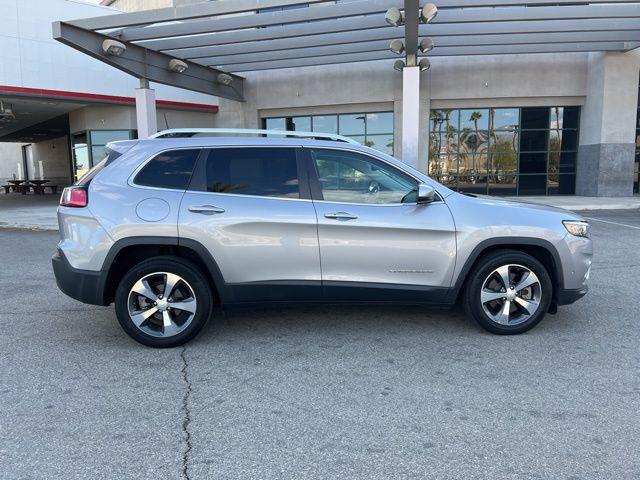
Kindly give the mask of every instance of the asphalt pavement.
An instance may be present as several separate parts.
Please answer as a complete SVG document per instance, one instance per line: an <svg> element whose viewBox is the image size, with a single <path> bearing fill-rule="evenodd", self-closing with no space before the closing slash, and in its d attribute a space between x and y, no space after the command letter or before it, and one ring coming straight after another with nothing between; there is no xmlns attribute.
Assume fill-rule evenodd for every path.
<svg viewBox="0 0 640 480"><path fill-rule="evenodd" d="M494 336L479 329L458 310L442 311L411 307L286 307L223 312L184 348L156 351L133 342L121 331L112 308L86 306L64 296L56 287L49 260L57 241L57 233L0 229L0 479L149 478L172 479L638 479L640 471L640 210L621 212L582 212L591 219L596 253L589 294L575 305L563 307L525 335L509 337Z"/></svg>

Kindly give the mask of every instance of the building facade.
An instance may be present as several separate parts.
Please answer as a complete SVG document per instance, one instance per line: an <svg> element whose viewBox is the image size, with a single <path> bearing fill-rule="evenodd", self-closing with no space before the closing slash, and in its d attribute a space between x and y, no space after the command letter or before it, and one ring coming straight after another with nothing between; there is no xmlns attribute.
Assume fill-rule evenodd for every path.
<svg viewBox="0 0 640 480"><path fill-rule="evenodd" d="M449 187L465 192L495 195L557 195L628 196L638 191L638 161L640 154L638 111L640 52L625 52L433 57L430 71L422 73L419 98L414 99L420 107L420 130L418 168ZM209 101L220 109L215 113L192 109L158 111L158 127L227 127L322 131L342 134L402 159L402 74L394 70L388 61L245 72L245 103L223 99ZM100 153L111 132L113 139L136 137L134 108L110 105L69 114L70 147L76 172L90 165ZM155 8L196 2L191 0L149 1L105 0L105 4L124 9ZM129 84L129 96L136 87Z"/></svg>
<svg viewBox="0 0 640 480"><path fill-rule="evenodd" d="M638 52L623 53L575 53L477 57L433 58L431 69L423 74L420 96L420 152L418 168L444 184L463 192L497 195L546 195L629 196L638 191L638 157L636 153L636 134L640 62ZM239 103L221 99L216 124L227 126L329 131L348 135L402 159L402 76L387 62L372 62L364 64L309 67L297 69L247 73L246 103Z"/></svg>

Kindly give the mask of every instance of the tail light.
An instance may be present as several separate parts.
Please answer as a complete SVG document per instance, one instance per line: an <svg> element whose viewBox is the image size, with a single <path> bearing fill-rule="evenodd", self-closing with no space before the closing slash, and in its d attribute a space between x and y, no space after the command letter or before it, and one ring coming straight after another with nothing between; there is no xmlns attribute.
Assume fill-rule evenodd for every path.
<svg viewBox="0 0 640 480"><path fill-rule="evenodd" d="M61 196L60 203L61 206L70 207L74 207L79 208L86 207L88 203L88 198L87 191L86 187L82 186L71 186L64 189Z"/></svg>

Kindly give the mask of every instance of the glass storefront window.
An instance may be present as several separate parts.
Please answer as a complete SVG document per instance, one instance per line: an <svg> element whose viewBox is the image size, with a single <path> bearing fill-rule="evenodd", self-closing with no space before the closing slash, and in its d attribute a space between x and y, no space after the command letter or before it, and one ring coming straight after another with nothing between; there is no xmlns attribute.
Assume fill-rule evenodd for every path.
<svg viewBox="0 0 640 480"><path fill-rule="evenodd" d="M359 135L364 136L366 133L365 125L366 123L366 116L363 114L351 114L347 115L339 115L339 134L347 136L355 136Z"/></svg>
<svg viewBox="0 0 640 480"><path fill-rule="evenodd" d="M313 118L312 131L318 132L338 134L338 119L337 115L323 115L321 116L314 116Z"/></svg>
<svg viewBox="0 0 640 480"><path fill-rule="evenodd" d="M266 119L265 128L265 129L282 131L286 130L286 119L282 118L275 118L271 119Z"/></svg>
<svg viewBox="0 0 640 480"><path fill-rule="evenodd" d="M473 131L484 130L489 130L489 109L469 109L469 110L460 110L460 131L469 130Z"/></svg>
<svg viewBox="0 0 640 480"><path fill-rule="evenodd" d="M393 155L394 149L394 121L393 112L375 112L371 113L364 113L289 117L269 118L263 119L263 127L269 129L297 131L307 131L340 134L351 138L366 146L376 149L386 154Z"/></svg>
<svg viewBox="0 0 640 480"><path fill-rule="evenodd" d="M291 119L292 127L290 130L306 132L310 132L312 130L311 123L311 117L294 117Z"/></svg>
<svg viewBox="0 0 640 480"><path fill-rule="evenodd" d="M366 115L367 135L380 134L388 134L394 132L393 119L393 112L382 112L380 113L370 113Z"/></svg>
<svg viewBox="0 0 640 480"><path fill-rule="evenodd" d="M519 109L515 108L509 109L491 109L490 118L490 130L503 130L514 131L518 129L519 125Z"/></svg>
<svg viewBox="0 0 640 480"><path fill-rule="evenodd" d="M108 143L114 141L133 139L136 135L136 131L132 130L91 130L93 131L80 132L72 135L72 142L74 169L74 175L76 179L80 178L91 168L103 159L106 153L105 148Z"/></svg>
<svg viewBox="0 0 640 480"><path fill-rule="evenodd" d="M365 140L363 144L367 146L375 149L389 155L393 155L393 149L394 139L392 134L390 135L367 135Z"/></svg>
<svg viewBox="0 0 640 480"><path fill-rule="evenodd" d="M125 140L129 140L131 137L131 132L128 130L108 130L104 131L90 131L92 145L105 145L110 142L114 141Z"/></svg>
<svg viewBox="0 0 640 480"><path fill-rule="evenodd" d="M429 175L450 187L464 192L497 195L533 195L572 194L575 189L575 177L578 140L579 107L561 107L494 108L484 109L449 109L431 110L430 118Z"/></svg>

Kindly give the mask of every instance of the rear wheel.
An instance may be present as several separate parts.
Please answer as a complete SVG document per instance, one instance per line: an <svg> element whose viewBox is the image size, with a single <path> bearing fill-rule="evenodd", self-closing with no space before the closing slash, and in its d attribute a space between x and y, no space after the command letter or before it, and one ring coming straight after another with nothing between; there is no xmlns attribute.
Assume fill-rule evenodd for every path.
<svg viewBox="0 0 640 480"><path fill-rule="evenodd" d="M135 340L147 346L162 348L174 347L185 343L194 337L205 324L211 314L212 296L210 287L206 279L195 265L178 257L156 257L144 261L135 266L124 275L117 289L115 297L115 307L118 320L125 332Z"/></svg>
<svg viewBox="0 0 640 480"><path fill-rule="evenodd" d="M464 303L467 313L489 332L500 334L519 334L531 329L544 318L552 300L553 290L551 278L543 265L535 258L522 252L510 250L503 250L492 253L481 259L471 272L464 294Z"/></svg>

